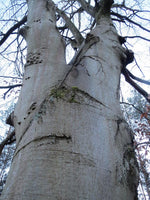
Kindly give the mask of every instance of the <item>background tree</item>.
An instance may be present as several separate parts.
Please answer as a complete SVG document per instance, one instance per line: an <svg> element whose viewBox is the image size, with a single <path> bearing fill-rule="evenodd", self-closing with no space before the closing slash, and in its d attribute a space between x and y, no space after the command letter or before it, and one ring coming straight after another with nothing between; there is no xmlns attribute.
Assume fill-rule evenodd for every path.
<svg viewBox="0 0 150 200"><path fill-rule="evenodd" d="M18 47L20 48L22 41L18 35L22 35L26 39L27 45L27 55L23 79L23 84L18 102L14 112L8 118L7 122L15 127L16 143L16 149L11 168L5 189L1 199L137 199L137 194L136 189L138 182L138 174L133 145L133 137L121 113L119 103L119 93L120 77L121 71L129 83L149 101L149 94L137 84L134 80L150 84L138 78L125 67L134 60L134 53L126 47L128 46L123 47L127 37L119 36L112 22L125 23L140 28L149 33L149 29L142 26L138 19L145 21L149 21L140 15L144 11L141 9L137 9L138 2L134 3L127 7L127 0L120 3L111 0L91 1L61 1L57 6L52 0L28 0L28 13L22 19L17 22L4 34L2 32L1 46L18 28L17 35ZM71 45L76 52L71 61L67 65L65 59L65 47ZM15 87L20 87L21 83L13 85L6 86L9 90L5 92L5 96ZM16 51L17 58L24 60L24 54L22 48L20 51ZM149 39L139 36L128 36L133 38L138 37L149 41ZM12 42L7 45L2 53L6 51ZM25 2L19 1L26 6ZM126 15L122 15L125 10ZM22 27L25 22L27 24Z"/></svg>

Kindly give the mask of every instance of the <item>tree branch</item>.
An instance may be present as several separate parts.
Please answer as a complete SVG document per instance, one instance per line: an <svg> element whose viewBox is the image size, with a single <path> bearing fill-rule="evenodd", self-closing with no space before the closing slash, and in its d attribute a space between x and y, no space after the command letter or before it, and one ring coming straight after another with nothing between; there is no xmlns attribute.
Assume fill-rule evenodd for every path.
<svg viewBox="0 0 150 200"><path fill-rule="evenodd" d="M12 89L16 87L21 87L23 85L21 84L18 84L14 85L4 86L0 86L0 89L8 89L6 88L11 89Z"/></svg>
<svg viewBox="0 0 150 200"><path fill-rule="evenodd" d="M23 85L21 84L15 84L17 85L4 86L0 86L0 89L7 89L8 87L8 90L4 93L4 97L3 98L5 99L7 93L12 89L16 87L21 87Z"/></svg>
<svg viewBox="0 0 150 200"><path fill-rule="evenodd" d="M148 93L142 88L131 79L126 68L124 66L122 69L122 73L124 76L126 81L136 89L150 104L150 101Z"/></svg>
<svg viewBox="0 0 150 200"><path fill-rule="evenodd" d="M19 77L7 76L0 76L0 78L4 78L15 79L21 79L21 80L23 79Z"/></svg>
<svg viewBox="0 0 150 200"><path fill-rule="evenodd" d="M3 37L0 41L0 46L5 42L10 35L11 33L12 35L12 32L18 28L27 21L27 16L24 16L21 21L20 21L13 26L5 33Z"/></svg>
<svg viewBox="0 0 150 200"><path fill-rule="evenodd" d="M144 112L138 108L133 104L125 102L120 102L120 104L122 104L126 105L131 106L136 110L141 113L139 114L141 114Z"/></svg>
<svg viewBox="0 0 150 200"><path fill-rule="evenodd" d="M133 9L129 7L128 7L124 4L123 3L121 4L116 3L112 5L112 8L126 8L124 9L129 10L135 12L148 12L149 14L150 10L145 10Z"/></svg>
<svg viewBox="0 0 150 200"><path fill-rule="evenodd" d="M74 24L74 22L73 24L69 17L65 14L65 12L56 7L56 11L65 21L68 27L74 36L78 44L81 44L82 43L84 39L80 32Z"/></svg>
<svg viewBox="0 0 150 200"><path fill-rule="evenodd" d="M88 3L84 0L77 0L81 5L84 10L94 18L95 16L95 11L94 7L93 7Z"/></svg>
<svg viewBox="0 0 150 200"><path fill-rule="evenodd" d="M126 70L129 76L133 79L137 81L145 84L150 85L150 81L144 80L140 78L135 76L127 69Z"/></svg>
<svg viewBox="0 0 150 200"><path fill-rule="evenodd" d="M150 42L150 39L140 36L125 36L125 38L139 38L147 41Z"/></svg>
<svg viewBox="0 0 150 200"><path fill-rule="evenodd" d="M125 16L118 13L116 13L112 11L111 10L111 15L113 15L121 19L121 20L125 20L137 26L145 31L150 32L150 30L144 27L140 24L128 18L128 16Z"/></svg>

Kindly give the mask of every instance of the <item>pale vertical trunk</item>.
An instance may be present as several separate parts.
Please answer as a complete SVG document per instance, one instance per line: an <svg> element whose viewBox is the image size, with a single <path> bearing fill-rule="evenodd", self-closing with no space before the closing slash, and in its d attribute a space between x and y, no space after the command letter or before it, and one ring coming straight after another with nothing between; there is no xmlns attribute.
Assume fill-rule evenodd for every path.
<svg viewBox="0 0 150 200"><path fill-rule="evenodd" d="M101 23L91 32L92 37L97 35L100 41L91 46L86 52L81 51L82 56L79 62L66 79L62 88L57 88L69 68L65 64L63 43L59 34L55 27L54 7L50 12L46 7L46 1L42 0L29 0L28 29L27 38L28 50L27 63L25 67L25 73L23 85L19 100L15 112L15 126L17 141L17 147L5 189L1 199L6 200L81 200L85 199L90 200L98 200L102 199L109 200L131 200L136 199L136 190L137 178L136 164L134 154L132 147L132 138L125 122L122 116L119 105L119 80L121 68L121 54L122 48L118 41L117 34L109 18L105 17L101 19Z"/></svg>

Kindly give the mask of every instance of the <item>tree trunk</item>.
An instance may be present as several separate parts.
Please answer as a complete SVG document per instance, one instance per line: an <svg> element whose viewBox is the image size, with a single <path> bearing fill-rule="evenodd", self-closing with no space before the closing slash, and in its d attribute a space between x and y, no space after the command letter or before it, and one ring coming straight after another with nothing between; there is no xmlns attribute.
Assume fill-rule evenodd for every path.
<svg viewBox="0 0 150 200"><path fill-rule="evenodd" d="M12 164L4 191L1 200L83 200L98 200L102 199L107 200L130 200L137 199L136 189L137 183L137 168L134 151L132 145L132 137L130 132L120 110L119 99L119 87L121 67L121 58L123 53L123 49L118 40L118 36L109 16L102 16L94 30L86 37L85 41L76 57L73 68L65 63L64 46L60 35L55 27L55 9L52 5L49 11L45 0L29 0L28 3L29 8L28 21L26 28L26 38L28 46L27 61L25 67L25 73L21 93L14 114L14 120L16 136L16 149ZM71 71L66 76L69 69Z"/></svg>

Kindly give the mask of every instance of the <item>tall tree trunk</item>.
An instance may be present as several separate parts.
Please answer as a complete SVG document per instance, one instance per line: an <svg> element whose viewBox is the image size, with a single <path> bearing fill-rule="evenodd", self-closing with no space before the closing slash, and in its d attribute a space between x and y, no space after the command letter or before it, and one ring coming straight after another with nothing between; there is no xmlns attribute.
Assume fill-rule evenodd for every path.
<svg viewBox="0 0 150 200"><path fill-rule="evenodd" d="M132 200L137 198L136 192L137 180L137 167L132 142L131 134L121 114L119 103L119 87L121 67L121 59L123 50L118 40L118 36L109 16L102 16L95 28L87 37L84 44L81 48L70 73L66 75L70 67L66 65L65 60L63 43L59 34L55 26L55 9L52 5L50 11L45 0L30 0L28 3L29 9L26 38L28 46L27 60L22 90L15 110L14 119L16 135L16 142L17 146L8 178L1 200L53 200L57 199L62 200L98 200L102 199L109 200Z"/></svg>

